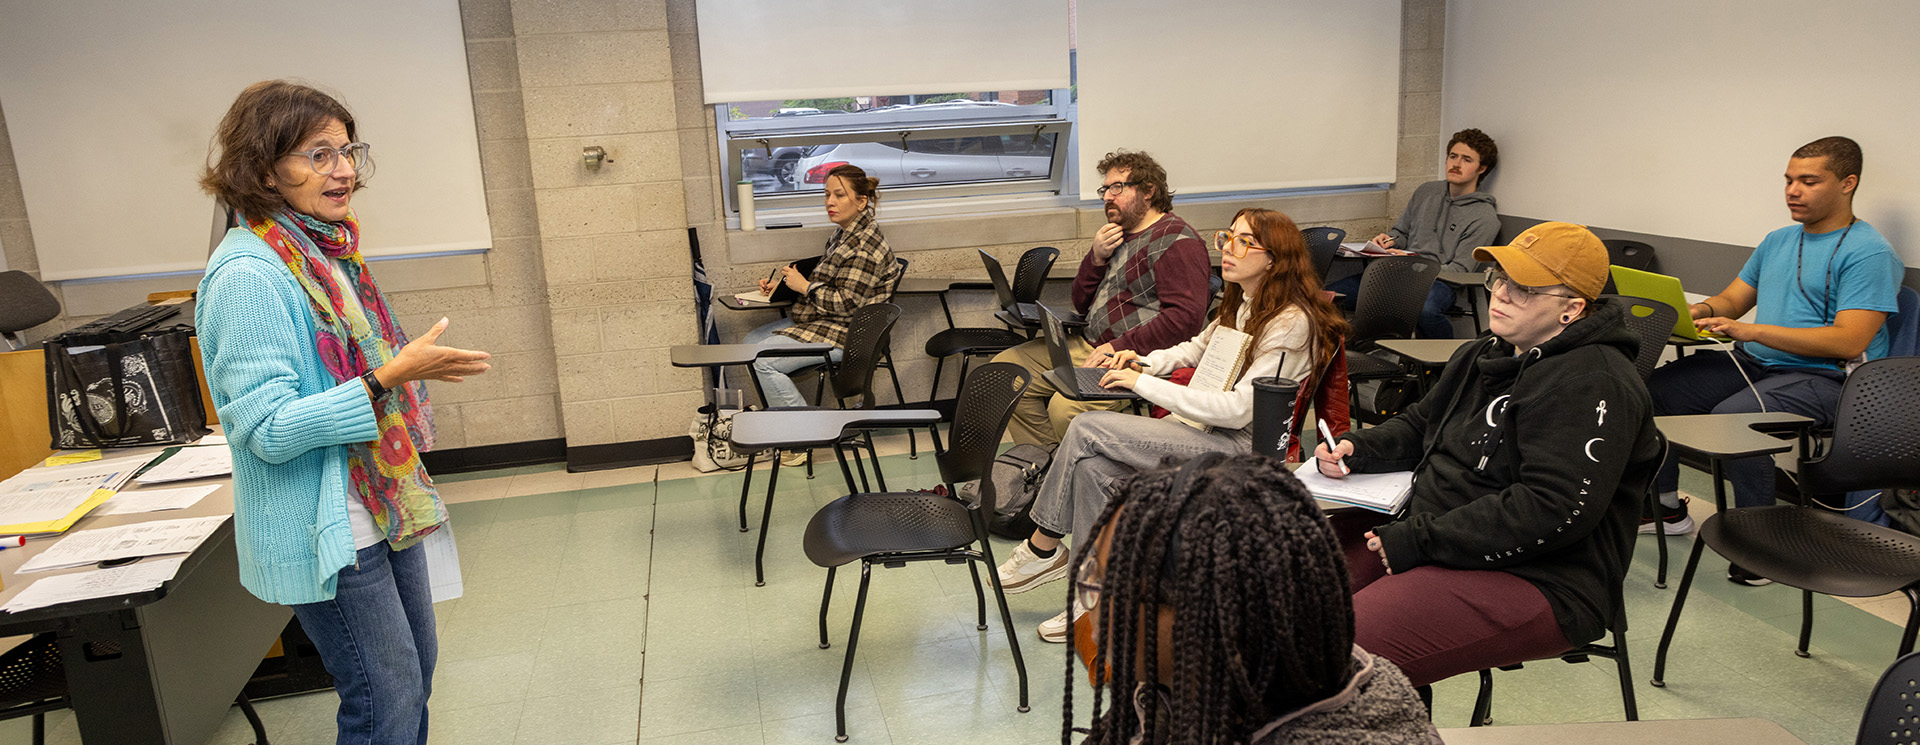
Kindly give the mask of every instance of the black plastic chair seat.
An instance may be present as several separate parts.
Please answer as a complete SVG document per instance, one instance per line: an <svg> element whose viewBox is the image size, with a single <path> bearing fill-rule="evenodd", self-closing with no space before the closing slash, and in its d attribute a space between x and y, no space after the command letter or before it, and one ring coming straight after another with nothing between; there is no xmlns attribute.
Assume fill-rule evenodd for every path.
<svg viewBox="0 0 1920 745"><path fill-rule="evenodd" d="M1005 328L975 327L962 327L940 331L927 340L925 347L926 353L934 358L963 354L973 355L991 351L1003 351L1028 341L1026 336Z"/></svg>
<svg viewBox="0 0 1920 745"><path fill-rule="evenodd" d="M1349 380L1394 377L1405 372L1398 363L1363 352L1348 350L1346 356Z"/></svg>
<svg viewBox="0 0 1920 745"><path fill-rule="evenodd" d="M1920 538L1823 510L1792 506L1733 509L1710 517L1701 525L1700 538L1730 561L1757 574L1789 586L1835 596L1864 597L1888 594L1920 581Z"/></svg>
<svg viewBox="0 0 1920 745"><path fill-rule="evenodd" d="M804 550L810 560L822 567L840 566L869 556L897 553L941 552L961 548L977 540L966 505L952 498L924 492L854 494L839 498L816 512L804 534Z"/></svg>
<svg viewBox="0 0 1920 745"><path fill-rule="evenodd" d="M55 636L49 632L24 642L0 657L0 709L10 709L17 706L67 697L68 687L64 667Z"/></svg>

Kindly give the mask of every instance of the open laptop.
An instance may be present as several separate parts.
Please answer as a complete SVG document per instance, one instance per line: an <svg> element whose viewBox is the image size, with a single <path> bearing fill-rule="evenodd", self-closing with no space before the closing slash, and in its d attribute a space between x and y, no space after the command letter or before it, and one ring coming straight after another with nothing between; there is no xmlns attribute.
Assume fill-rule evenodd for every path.
<svg viewBox="0 0 1920 745"><path fill-rule="evenodd" d="M1063 320L1044 305L1035 304L1039 312L1043 333L1059 384L1069 389L1070 398L1085 400L1115 400L1137 398L1136 393L1123 389L1107 389L1100 386L1100 380L1109 369L1090 367L1075 367L1068 347L1069 341Z"/></svg>
<svg viewBox="0 0 1920 745"><path fill-rule="evenodd" d="M993 255L981 249L977 249L987 270L996 295L997 303L1021 322L1030 328L1039 322L1040 313L1036 303L1016 303L1011 285L1001 264Z"/></svg>
<svg viewBox="0 0 1920 745"><path fill-rule="evenodd" d="M1638 297L1665 303L1674 307L1678 314L1673 332L1674 336L1692 340L1718 340L1726 337L1701 332L1693 323L1691 312L1680 281L1675 277L1614 265L1610 267L1617 294Z"/></svg>

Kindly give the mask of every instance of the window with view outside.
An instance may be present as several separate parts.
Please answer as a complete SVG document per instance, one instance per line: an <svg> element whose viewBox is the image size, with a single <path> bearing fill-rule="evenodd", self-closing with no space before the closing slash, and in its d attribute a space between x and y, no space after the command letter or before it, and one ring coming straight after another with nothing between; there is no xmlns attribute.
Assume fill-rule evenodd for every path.
<svg viewBox="0 0 1920 745"><path fill-rule="evenodd" d="M1010 134L905 140L890 133L870 141L787 145L743 150L735 174L752 182L755 195L795 194L822 191L827 172L842 164L855 164L880 181L882 188L911 185L945 185L992 181L1051 179L1056 133ZM810 131L860 130L901 124L940 125L1046 116L1054 110L1053 90L934 94L930 95L850 97L730 103L724 127L730 131L790 126Z"/></svg>

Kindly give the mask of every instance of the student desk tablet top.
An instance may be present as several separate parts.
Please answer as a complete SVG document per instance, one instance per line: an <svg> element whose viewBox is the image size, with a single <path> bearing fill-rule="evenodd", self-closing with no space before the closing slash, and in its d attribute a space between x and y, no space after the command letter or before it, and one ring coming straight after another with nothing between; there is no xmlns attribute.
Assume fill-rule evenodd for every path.
<svg viewBox="0 0 1920 745"><path fill-rule="evenodd" d="M824 357L834 349L834 345L823 343L799 343L772 347L750 344L676 345L670 348L670 364L675 367L708 367L750 364L760 357Z"/></svg>
<svg viewBox="0 0 1920 745"><path fill-rule="evenodd" d="M1712 414L1661 416L1655 418L1655 424L1674 446L1690 449L1715 459L1738 458L1787 452L1794 447L1794 441L1775 438L1765 433L1795 432L1812 423L1811 418L1786 412Z"/></svg>
<svg viewBox="0 0 1920 745"><path fill-rule="evenodd" d="M1449 745L1533 745L1553 742L1580 743L1587 745L1805 745L1802 741L1774 722L1759 718L1725 718L1713 719L1654 720L1453 728L1439 730L1442 740Z"/></svg>
<svg viewBox="0 0 1920 745"><path fill-rule="evenodd" d="M1462 339L1385 339L1375 342L1381 347L1429 367L1440 367L1445 365L1460 347L1478 340L1477 337Z"/></svg>
<svg viewBox="0 0 1920 745"><path fill-rule="evenodd" d="M940 412L930 409L860 409L850 410L828 409L808 410L771 410L742 412L733 417L731 442L742 450L755 451L777 448L805 448L830 446L840 439L848 427L907 427L927 425L940 421Z"/></svg>

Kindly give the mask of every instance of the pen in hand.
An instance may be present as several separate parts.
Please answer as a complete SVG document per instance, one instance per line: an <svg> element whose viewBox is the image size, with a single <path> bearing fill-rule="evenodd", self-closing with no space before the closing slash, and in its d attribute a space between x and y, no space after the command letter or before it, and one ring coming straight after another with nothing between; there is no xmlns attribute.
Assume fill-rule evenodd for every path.
<svg viewBox="0 0 1920 745"><path fill-rule="evenodd" d="M1323 444L1332 452L1336 442L1325 420L1322 418L1317 421L1319 433ZM1346 475L1351 473L1350 469L1345 463L1343 458L1336 461L1340 468L1341 474Z"/></svg>

